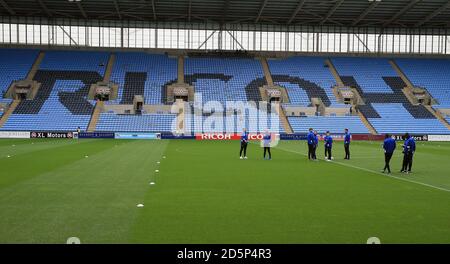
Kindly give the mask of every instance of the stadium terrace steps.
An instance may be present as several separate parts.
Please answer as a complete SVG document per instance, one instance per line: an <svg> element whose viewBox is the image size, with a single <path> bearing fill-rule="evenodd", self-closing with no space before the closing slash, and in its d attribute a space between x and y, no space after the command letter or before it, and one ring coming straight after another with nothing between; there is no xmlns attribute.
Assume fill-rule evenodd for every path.
<svg viewBox="0 0 450 264"><path fill-rule="evenodd" d="M275 110L279 117L281 125L283 126L285 132L290 134L293 133L293 130L285 113L285 111L283 107L282 108L280 104L277 104L277 107L275 107Z"/></svg>
<svg viewBox="0 0 450 264"><path fill-rule="evenodd" d="M20 101L21 100L14 100L9 106L7 111L3 113L3 114L0 119L0 129L6 123L9 117L15 110L18 105L19 105Z"/></svg>
<svg viewBox="0 0 450 264"><path fill-rule="evenodd" d="M266 58L262 57L261 56L260 60L263 70L266 81L269 86L274 86L274 84L272 76Z"/></svg>
<svg viewBox="0 0 450 264"><path fill-rule="evenodd" d="M103 79L103 82L107 82L106 83L110 81L111 76L114 64L116 59L116 55L113 53L109 55L108 63L107 64Z"/></svg>
<svg viewBox="0 0 450 264"><path fill-rule="evenodd" d="M400 68L394 60L389 60L390 65L392 66L397 73L398 75L403 81L407 86L407 87L411 88L414 87L414 86L409 79L405 74Z"/></svg>
<svg viewBox="0 0 450 264"><path fill-rule="evenodd" d="M180 55L179 54L177 61L177 83L182 84L186 83L185 82L184 77L184 56Z"/></svg>
<svg viewBox="0 0 450 264"><path fill-rule="evenodd" d="M367 119L362 113L361 111L358 111L358 115L361 121L366 127L371 134L376 135L378 134L376 130L370 123Z"/></svg>
<svg viewBox="0 0 450 264"><path fill-rule="evenodd" d="M186 109L185 108L185 104L182 100L178 100L177 99L176 104L178 108L178 113L176 119L176 125L175 129L176 133L181 134L179 133L184 133L186 132L185 114Z"/></svg>
<svg viewBox="0 0 450 264"><path fill-rule="evenodd" d="M87 129L88 132L94 132L96 129L98 120L99 120L100 115L104 108L104 102L102 101L97 101L93 112Z"/></svg>
<svg viewBox="0 0 450 264"><path fill-rule="evenodd" d="M446 118L438 111L437 111L430 105L426 105L425 108L431 113L446 127L450 130L450 124Z"/></svg>
<svg viewBox="0 0 450 264"><path fill-rule="evenodd" d="M33 79L40 67L41 63L43 60L45 56L45 52L44 51L40 51L38 56L37 57L30 70L26 78L26 80L32 81Z"/></svg>
<svg viewBox="0 0 450 264"><path fill-rule="evenodd" d="M335 67L330 59L326 59L325 62L331 72L337 83L339 87L343 87L345 86L344 83L341 78Z"/></svg>

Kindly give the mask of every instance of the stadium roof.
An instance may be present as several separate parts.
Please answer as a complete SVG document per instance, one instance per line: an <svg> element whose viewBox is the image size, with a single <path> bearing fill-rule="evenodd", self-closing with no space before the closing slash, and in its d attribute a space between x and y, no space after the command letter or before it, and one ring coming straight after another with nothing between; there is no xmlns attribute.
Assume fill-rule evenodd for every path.
<svg viewBox="0 0 450 264"><path fill-rule="evenodd" d="M239 0L97 0L0 0L0 15L5 16L90 19L153 21L171 21L192 22L209 21L217 23L257 23L281 25L320 25L355 26L386 27L419 27L450 28L450 1L446 0Z"/></svg>

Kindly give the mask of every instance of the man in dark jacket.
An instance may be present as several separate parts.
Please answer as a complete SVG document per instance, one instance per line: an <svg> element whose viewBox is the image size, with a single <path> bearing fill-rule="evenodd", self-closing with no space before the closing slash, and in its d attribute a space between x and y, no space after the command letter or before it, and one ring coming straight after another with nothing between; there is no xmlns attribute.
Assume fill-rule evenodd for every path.
<svg viewBox="0 0 450 264"><path fill-rule="evenodd" d="M307 135L308 153L308 158L309 160L314 159L314 153L313 155L314 150L314 146L315 142L313 130L312 128L309 128L309 131Z"/></svg>
<svg viewBox="0 0 450 264"><path fill-rule="evenodd" d="M313 160L316 161L317 161L317 159L316 152L319 141L318 134L316 130L314 130L314 139L313 154Z"/></svg>
<svg viewBox="0 0 450 264"><path fill-rule="evenodd" d="M347 128L345 129L344 140L345 157L344 159L350 160L350 148L351 136L348 129Z"/></svg>
<svg viewBox="0 0 450 264"><path fill-rule="evenodd" d="M415 139L408 134L410 133L406 133L404 137L405 141L403 147L403 152L404 156L403 161L402 168L401 172L406 173L411 173L413 157L414 154L416 149Z"/></svg>
<svg viewBox="0 0 450 264"><path fill-rule="evenodd" d="M331 136L329 131L327 131L324 139L325 145L325 158L327 161L331 161L332 159L332 146L333 140Z"/></svg>
<svg viewBox="0 0 450 264"><path fill-rule="evenodd" d="M385 157L385 166L382 172L385 173L387 169L388 174L389 173L391 173L390 166L390 161L392 157L396 147L396 143L394 139L388 134L385 135L385 139L383 145L383 146Z"/></svg>
<svg viewBox="0 0 450 264"><path fill-rule="evenodd" d="M241 135L241 140L240 155L240 159L247 159L247 155L246 155L248 143L248 134L245 128L244 127L243 132ZM241 155L244 154L244 156Z"/></svg>

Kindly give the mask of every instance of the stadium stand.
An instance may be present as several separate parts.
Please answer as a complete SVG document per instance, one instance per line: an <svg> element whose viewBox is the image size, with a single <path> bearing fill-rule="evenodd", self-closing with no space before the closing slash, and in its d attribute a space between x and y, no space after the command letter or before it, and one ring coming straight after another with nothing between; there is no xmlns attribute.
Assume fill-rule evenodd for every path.
<svg viewBox="0 0 450 264"><path fill-rule="evenodd" d="M139 52L129 52L127 53L117 53L111 76L111 81L119 84L118 99L108 102L108 104L132 104L134 95L144 95L145 104L162 104L162 87L166 84L177 80L177 62L176 58L171 58L162 54L151 54Z"/></svg>
<svg viewBox="0 0 450 264"><path fill-rule="evenodd" d="M305 106L306 103L309 102L306 106L310 105L310 99L307 95L304 89L308 89L307 83L310 82L318 86L324 90L330 102L330 107L349 107L345 105L337 102L331 88L335 86L336 82L333 77L328 68L325 67L325 58L321 57L302 57L297 56L278 60L268 60L269 66L275 83L286 88L290 99L290 103ZM304 88L301 84L292 82L292 77L299 78L305 82Z"/></svg>
<svg viewBox="0 0 450 264"><path fill-rule="evenodd" d="M389 63L389 59L379 58L358 58L354 57L350 58L346 57L337 57L331 59L332 62L341 76L353 76L356 81L361 87L364 93L393 93L392 89L386 84L382 77L393 76L398 76Z"/></svg>
<svg viewBox="0 0 450 264"><path fill-rule="evenodd" d="M78 127L84 130L88 125L93 109L93 101L87 100L90 84L95 83L102 80L106 63L108 59L108 53L100 52L82 52L74 51L70 52L62 51L48 51L46 54L34 79L39 82L41 86L33 100L22 100L2 128L4 130L28 130L32 131L43 130L55 131L70 130L74 130Z"/></svg>
<svg viewBox="0 0 450 264"><path fill-rule="evenodd" d="M25 49L0 49L0 90L2 97L6 92L9 87L14 81L18 80L25 79L39 53L39 50Z"/></svg>
<svg viewBox="0 0 450 264"><path fill-rule="evenodd" d="M418 134L445 134L449 133L448 129L441 124L437 119L419 119L415 118L404 108L402 104L393 104L389 103L383 104L374 103L373 106L381 118L369 118L369 120L379 133L396 133L401 134L406 132L410 132Z"/></svg>
<svg viewBox="0 0 450 264"><path fill-rule="evenodd" d="M143 95L145 104L158 105L163 103L163 87L168 83L176 81L177 77L177 60L161 54L151 54L139 52L132 52L130 53L117 53L111 76L111 81L119 85L118 95L117 99L105 102L107 105L116 104L133 104L133 99L135 95ZM171 125L175 115L167 114L150 114L136 115L116 114L112 112L110 113L101 113L97 123L96 131L142 132L147 131L162 132L171 131Z"/></svg>
<svg viewBox="0 0 450 264"><path fill-rule="evenodd" d="M40 130L57 131L74 130L78 127L86 129L90 119L90 114L86 114L80 115L74 114L60 102L60 94L64 92L74 92L79 89L79 87L83 85L81 81L59 80L54 85L49 96L45 101L37 114L27 113L26 109L16 110L13 115L11 115L6 123L3 127L4 130L24 130L35 131ZM78 108L83 106L74 102L74 106ZM35 104L27 104L31 107L35 107ZM94 105L91 101L90 106Z"/></svg>
<svg viewBox="0 0 450 264"><path fill-rule="evenodd" d="M342 80L346 86L355 87L365 102L365 105L359 105L358 109L368 120L378 133L403 133L408 132L418 134L429 133L449 133L448 129L441 123L422 105L412 105L402 90L406 85L402 79L397 74L387 59L373 58L334 58L332 61L340 75ZM421 124L434 125L433 129L426 131ZM402 124L411 124L408 126L396 125L392 120L396 120ZM384 111L389 108L391 111ZM373 107L377 104L377 108ZM382 111L381 114L378 110Z"/></svg>
<svg viewBox="0 0 450 264"><path fill-rule="evenodd" d="M313 116L309 117L290 116L288 119L295 133L307 133L309 128L312 127L320 133L324 133L329 130L332 133L343 133L344 129L347 128L354 134L365 134L369 133L366 127L362 124L358 116Z"/></svg>
<svg viewBox="0 0 450 264"><path fill-rule="evenodd" d="M132 115L126 115L111 113L101 113L99 121L97 125L96 131L102 131L125 132L168 132L173 131L172 126L176 118L176 114L154 114Z"/></svg>
<svg viewBox="0 0 450 264"><path fill-rule="evenodd" d="M232 133L240 133L245 126L248 132L253 133L264 132L265 130L274 131L279 131L284 134L285 130L280 121L279 117L275 114L267 114L263 111L251 110L246 109L245 114L227 113L222 112L218 113L198 115L196 116L194 112L193 104L191 103L188 110L190 113L185 120L188 127L188 131L196 133L219 133L223 132ZM220 122L220 118L222 118L222 122ZM271 123L276 122L278 123Z"/></svg>
<svg viewBox="0 0 450 264"><path fill-rule="evenodd" d="M102 80L110 53L102 52L60 51L47 51L34 78L41 86L34 99L21 101L1 129L6 130L47 130L58 131L73 130L79 127L83 130L87 128L96 102L87 99L90 85ZM446 134L450 132L422 105L412 105L402 91L405 84L392 68L387 59L371 58L339 58L331 59L345 85L357 88L364 101L365 105L359 105L358 109L379 133L432 133ZM191 57L186 59L184 71L186 83L194 85L196 92L202 92L203 102L216 101L223 103L227 101L260 100L259 87L267 83L259 60L248 58ZM105 103L110 104L132 104L134 95L144 95L145 104L156 105L165 104L165 86L177 81L177 59L160 54L151 54L139 52L117 53L110 80L119 84L118 98ZM336 84L334 78L325 64L325 59L320 57L295 57L267 61L275 83L286 88L291 105L310 106L310 97L320 97L327 107L349 107L337 102L331 88ZM398 64L415 85L422 86L440 103L438 107L448 108L450 104L446 83L450 81L447 70L449 62L444 60L418 59L397 59ZM137 115L117 114L112 111L101 113L97 125L97 131L141 132L145 131L164 132L173 131L171 126L176 115L157 113ZM367 129L357 116L321 116L299 117L288 117L289 122L295 133L303 133L310 127L314 127L322 133L328 130L334 133L341 133L346 126L354 133L368 133ZM1 90L3 95L13 81L25 78L39 52L35 50L0 49L0 55L4 55L0 61ZM238 116L224 120L224 124L198 129L193 132L220 132L216 129L225 128L229 132L240 132L242 128L236 125L243 122L250 132L261 132L270 127L271 117L268 125L259 125L260 120L259 115L247 113L245 120L238 120ZM0 102L7 105L13 101L9 98L2 98ZM187 124L195 128L194 120L186 120ZM203 114L202 120L208 120L209 114ZM280 131L284 132L283 125L278 123Z"/></svg>
<svg viewBox="0 0 450 264"><path fill-rule="evenodd" d="M45 70L52 71L56 70L63 71L94 71L98 73L103 76L106 68L106 64L110 53L102 52L72 51L47 51L43 60L40 66L40 70Z"/></svg>
<svg viewBox="0 0 450 264"><path fill-rule="evenodd" d="M245 101L254 99L247 97L245 87L256 79L264 79L264 74L260 62L254 59L242 58L213 58L215 57L199 58L194 57L185 59L185 78L186 82L194 86L197 93L202 92L203 102L210 101L218 101L223 103L227 101Z"/></svg>
<svg viewBox="0 0 450 264"><path fill-rule="evenodd" d="M450 108L450 61L442 59L395 59L397 64L406 75L413 85L421 87L426 89L438 103L438 105L433 105L434 108Z"/></svg>
<svg viewBox="0 0 450 264"><path fill-rule="evenodd" d="M298 84L293 84L289 82L276 82L276 84L282 86L283 88L284 86L287 91L288 97L289 97L290 105L293 105L307 107L311 105L311 100L310 100L306 91L300 88Z"/></svg>

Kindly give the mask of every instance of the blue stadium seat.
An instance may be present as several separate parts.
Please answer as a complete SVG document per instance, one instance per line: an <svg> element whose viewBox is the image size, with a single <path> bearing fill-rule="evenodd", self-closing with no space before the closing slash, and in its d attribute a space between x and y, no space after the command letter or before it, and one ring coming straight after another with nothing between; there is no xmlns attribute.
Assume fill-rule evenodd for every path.
<svg viewBox="0 0 450 264"><path fill-rule="evenodd" d="M436 119L416 119L404 108L402 104L373 104L373 106L381 117L382 118L369 118L369 122L374 126L378 133L396 133L401 134L407 132L417 134L448 134L450 131Z"/></svg>
<svg viewBox="0 0 450 264"><path fill-rule="evenodd" d="M450 61L443 59L396 59L395 61L408 78L414 85L427 89L431 96L437 100L438 105L432 106L436 108L450 108Z"/></svg>
<svg viewBox="0 0 450 264"><path fill-rule="evenodd" d="M154 114L132 115L120 115L113 113L102 113L97 124L96 131L124 132L169 132L174 131L176 118L176 114Z"/></svg>
<svg viewBox="0 0 450 264"><path fill-rule="evenodd" d="M397 76L397 74L390 64L388 59L380 58L335 57L331 59L336 69L340 76L353 76L360 86L364 93L393 93L392 89L386 84L382 77Z"/></svg>
<svg viewBox="0 0 450 264"><path fill-rule="evenodd" d="M177 60L161 54L151 54L139 52L132 52L128 53L117 53L116 58L111 76L111 81L119 84L118 99L106 102L106 104L132 104L134 95L144 95L145 104L151 104L158 105L163 103L162 96L162 89L165 84L177 81ZM118 115L114 113L102 113L98 121L96 131L103 131L140 132L168 132L172 131L171 126L172 121L176 115L158 114L128 115Z"/></svg>
<svg viewBox="0 0 450 264"><path fill-rule="evenodd" d="M337 102L335 97L331 88L335 86L336 82L329 69L325 65L325 58L321 57L302 57L296 56L285 59L275 60L268 60L269 67L275 83L286 88L290 99L290 103L294 105L308 106L311 103L304 89L298 85L283 81L283 76L288 76L301 78L314 83L323 89L326 93L331 103L330 107L349 107L344 104Z"/></svg>
<svg viewBox="0 0 450 264"><path fill-rule="evenodd" d="M87 129L92 113L94 102L86 99L89 89L82 81L76 80L78 75L78 77L92 79L92 83L100 81L105 71L107 61L109 57L109 53L99 52L58 51L47 51L35 78L43 84L34 99L22 101L4 125L1 130L24 130L37 131L41 130L54 131L60 131L75 130L79 127L84 130ZM66 95L73 93L80 101L74 99ZM50 81L53 77L57 79L54 83ZM72 73L71 77L64 77L69 75L66 73ZM62 102L67 99L66 106Z"/></svg>
<svg viewBox="0 0 450 264"><path fill-rule="evenodd" d="M218 101L224 104L227 101L246 101L248 100L245 89L248 84L254 80L260 78L264 78L262 67L259 61L255 59L239 58L216 58L211 57L207 58L187 58L185 61L185 75L187 75L186 81L190 81L192 75L199 74L204 75L193 83L195 87L196 93L202 93L203 102L214 101Z"/></svg>
<svg viewBox="0 0 450 264"><path fill-rule="evenodd" d="M267 130L276 133L285 133L285 130L276 114L271 115L267 114L263 111L258 111L254 109L250 112L247 108L245 114L239 115L231 114L215 113L215 115L221 115L221 117L207 115L199 116L194 116L193 110L191 105L190 115L186 115L186 122L190 132L197 133L218 133L224 131L228 133L240 133L244 127L251 133L262 133ZM220 122L220 118L222 118L222 122Z"/></svg>
<svg viewBox="0 0 450 264"><path fill-rule="evenodd" d="M121 103L131 104L133 96L137 93L142 95L142 91L137 92L141 87L131 84L128 91L124 89L126 73L142 73L145 81L143 94L144 96L145 104L162 104L162 97L161 99L162 87L167 83L177 81L177 59L161 54L151 54L139 52L129 52L127 53L116 53L116 59L111 76L111 80L119 85L118 99L113 101L108 102L108 104L116 104Z"/></svg>
<svg viewBox="0 0 450 264"><path fill-rule="evenodd" d="M366 134L370 132L367 129L361 122L360 118L357 116L310 116L306 117L292 116L287 118L288 119L294 132L297 133L307 133L309 128L312 127L320 133L324 133L329 130L332 133L343 133L345 128L348 128L351 133L356 134Z"/></svg>
<svg viewBox="0 0 450 264"><path fill-rule="evenodd" d="M12 83L13 82L18 80L25 79L31 68L39 53L39 50L23 49L0 49L0 97L2 97Z"/></svg>

